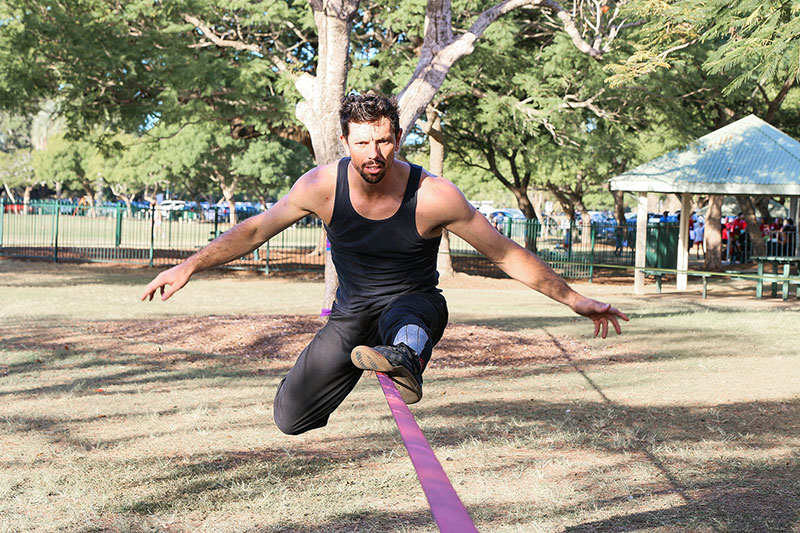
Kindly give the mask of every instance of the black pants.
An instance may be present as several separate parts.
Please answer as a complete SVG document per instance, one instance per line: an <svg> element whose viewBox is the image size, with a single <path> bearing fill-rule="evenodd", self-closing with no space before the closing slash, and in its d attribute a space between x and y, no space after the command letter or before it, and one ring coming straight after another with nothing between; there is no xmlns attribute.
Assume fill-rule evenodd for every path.
<svg viewBox="0 0 800 533"><path fill-rule="evenodd" d="M356 345L370 346L391 344L400 328L407 325L417 325L427 333L429 340L421 355L427 364L433 347L440 339L449 318L445 298L436 291L403 295L371 310L353 314L340 311L335 305L327 323L315 336L309 345L302 351L295 364L279 385L274 404L274 418L277 426L285 433L294 435L325 426L331 413L339 406L356 385L363 372L352 364L349 354Z"/></svg>

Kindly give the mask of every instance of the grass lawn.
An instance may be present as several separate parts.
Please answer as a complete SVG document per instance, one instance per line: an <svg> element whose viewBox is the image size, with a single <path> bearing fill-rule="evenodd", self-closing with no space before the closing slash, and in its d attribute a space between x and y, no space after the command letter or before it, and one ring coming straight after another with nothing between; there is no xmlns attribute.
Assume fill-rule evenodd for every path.
<svg viewBox="0 0 800 533"><path fill-rule="evenodd" d="M169 302L139 302L138 297L156 270L0 261L0 531L175 531L436 532L423 494L375 378L367 374L324 428L296 437L282 435L272 423L272 401L277 384L317 327L322 281L230 272L201 274ZM593 340L591 323L514 282L459 276L442 284L451 309L451 324L425 375L425 398L411 409L481 532L596 531L800 531L800 303L755 299L752 293L715 285L706 301L696 291L632 296L631 286L578 284L580 292L615 303L632 317L622 336Z"/></svg>

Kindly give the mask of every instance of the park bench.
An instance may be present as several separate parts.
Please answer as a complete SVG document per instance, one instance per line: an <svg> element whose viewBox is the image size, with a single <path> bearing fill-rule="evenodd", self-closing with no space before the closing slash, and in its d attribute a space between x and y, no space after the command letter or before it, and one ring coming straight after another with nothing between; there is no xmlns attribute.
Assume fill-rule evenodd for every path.
<svg viewBox="0 0 800 533"><path fill-rule="evenodd" d="M781 284L781 293L783 301L788 301L789 294L791 285L796 286L796 297L800 299L800 276L791 276L776 274L763 274L757 281L757 287L756 294L757 298L761 299L763 294L763 282L772 282L772 296L776 296L777 288L777 284Z"/></svg>
<svg viewBox="0 0 800 533"><path fill-rule="evenodd" d="M780 284L783 302L788 300L791 285L796 286L796 297L800 300L800 276L793 276L786 274L761 274L760 276L735 270L726 270L725 273L729 275L732 279L738 279L755 280L757 284L756 287L756 297L761 300L763 296L763 284L766 282L772 282L772 297L777 296L777 285Z"/></svg>
<svg viewBox="0 0 800 533"><path fill-rule="evenodd" d="M652 268L647 268L643 270L646 277L652 276L655 280L657 293L662 293L662 277L667 274L676 274L675 270L664 270ZM711 273L695 272L687 272L688 276L702 277L702 298L707 299L707 287L708 279L711 277Z"/></svg>

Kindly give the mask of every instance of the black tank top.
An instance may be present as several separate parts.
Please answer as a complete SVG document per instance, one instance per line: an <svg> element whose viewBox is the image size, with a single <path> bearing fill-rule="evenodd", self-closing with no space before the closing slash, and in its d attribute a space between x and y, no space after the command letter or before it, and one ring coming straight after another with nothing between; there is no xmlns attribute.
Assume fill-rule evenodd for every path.
<svg viewBox="0 0 800 533"><path fill-rule="evenodd" d="M356 212L351 203L348 179L348 165L351 158L344 158L339 161L333 212L330 223L325 226L331 246L332 259L338 273L337 309L356 311L366 309L374 305L381 306L397 296L411 292L428 291L437 291L438 273L436 269L436 260L441 237L424 238L419 235L416 224L417 191L420 183L421 167L412 164L404 197L398 210L388 218L380 220L367 219Z"/></svg>

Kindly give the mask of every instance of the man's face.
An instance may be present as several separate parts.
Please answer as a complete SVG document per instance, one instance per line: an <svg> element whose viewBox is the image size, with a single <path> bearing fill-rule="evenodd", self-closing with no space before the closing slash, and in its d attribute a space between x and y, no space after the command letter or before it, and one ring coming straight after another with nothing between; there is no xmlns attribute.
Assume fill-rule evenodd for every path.
<svg viewBox="0 0 800 533"><path fill-rule="evenodd" d="M382 117L379 121L367 123L349 123L349 137L340 137L353 166L367 183L374 184L379 183L393 164L395 154L399 147L400 131L396 135L392 134L390 120Z"/></svg>

